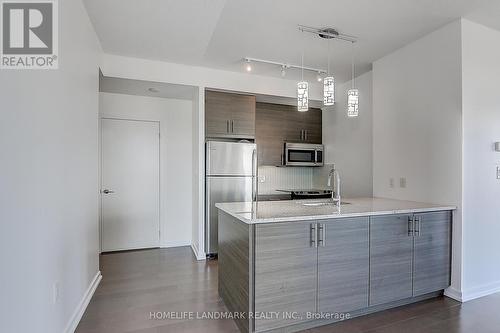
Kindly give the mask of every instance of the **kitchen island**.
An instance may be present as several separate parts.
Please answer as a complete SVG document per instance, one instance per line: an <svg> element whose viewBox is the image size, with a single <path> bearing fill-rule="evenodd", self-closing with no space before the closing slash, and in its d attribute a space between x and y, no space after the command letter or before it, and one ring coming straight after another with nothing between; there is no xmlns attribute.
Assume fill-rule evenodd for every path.
<svg viewBox="0 0 500 333"><path fill-rule="evenodd" d="M296 331L326 324L438 296L450 283L451 234L452 212L456 207L395 200L372 198L347 199L338 208L329 199L247 203L224 203L215 205L219 210L219 294L230 312L241 314L235 321L242 332L287 331Z"/></svg>

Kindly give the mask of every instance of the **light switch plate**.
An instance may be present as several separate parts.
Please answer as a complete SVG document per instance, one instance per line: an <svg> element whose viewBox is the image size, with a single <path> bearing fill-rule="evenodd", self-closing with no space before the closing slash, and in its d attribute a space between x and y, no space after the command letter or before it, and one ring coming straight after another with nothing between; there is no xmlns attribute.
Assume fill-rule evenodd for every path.
<svg viewBox="0 0 500 333"><path fill-rule="evenodd" d="M58 281L56 281L53 285L53 304L55 304L59 302L60 296L60 285Z"/></svg>
<svg viewBox="0 0 500 333"><path fill-rule="evenodd" d="M400 180L400 187L402 188L406 188L406 186L407 182L405 177L401 177Z"/></svg>
<svg viewBox="0 0 500 333"><path fill-rule="evenodd" d="M394 178L390 178L389 180L389 184L390 188L394 188Z"/></svg>

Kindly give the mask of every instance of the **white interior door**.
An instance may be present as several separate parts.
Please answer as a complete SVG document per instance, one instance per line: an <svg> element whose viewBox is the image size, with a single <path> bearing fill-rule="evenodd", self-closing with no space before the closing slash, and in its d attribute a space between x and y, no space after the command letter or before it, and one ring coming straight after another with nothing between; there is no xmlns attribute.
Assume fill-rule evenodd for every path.
<svg viewBox="0 0 500 333"><path fill-rule="evenodd" d="M155 122L109 119L101 119L102 135L102 186L101 190L102 208L102 219L101 232L102 251L111 251L155 247L159 246L159 123Z"/></svg>

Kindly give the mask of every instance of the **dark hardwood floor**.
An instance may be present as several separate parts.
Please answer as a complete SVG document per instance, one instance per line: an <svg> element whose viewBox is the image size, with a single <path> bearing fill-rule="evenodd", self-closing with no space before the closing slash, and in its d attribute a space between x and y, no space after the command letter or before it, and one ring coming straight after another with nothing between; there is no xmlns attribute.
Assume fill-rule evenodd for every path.
<svg viewBox="0 0 500 333"><path fill-rule="evenodd" d="M189 247L181 247L106 254L101 256L101 270L103 278L76 331L78 333L108 333L123 332L146 333L179 332L239 332L236 326L231 319L217 320L180 318L176 319L150 319L150 312L182 312L225 311L225 306L218 296L217 289L217 261L196 261ZM446 297L442 297L365 316L311 330L307 332L358 333L411 333L416 332L435 333L440 332L453 333L457 332L496 333L500 332L500 293L462 304Z"/></svg>

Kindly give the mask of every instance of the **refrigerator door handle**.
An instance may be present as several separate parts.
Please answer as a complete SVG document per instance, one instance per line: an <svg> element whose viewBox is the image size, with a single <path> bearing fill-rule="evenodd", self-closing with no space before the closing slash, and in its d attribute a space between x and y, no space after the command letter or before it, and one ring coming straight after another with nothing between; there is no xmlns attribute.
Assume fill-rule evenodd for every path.
<svg viewBox="0 0 500 333"><path fill-rule="evenodd" d="M257 151L255 148L252 152L252 202L257 202L258 190L257 185L258 187L257 181L258 183L257 176Z"/></svg>

